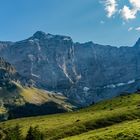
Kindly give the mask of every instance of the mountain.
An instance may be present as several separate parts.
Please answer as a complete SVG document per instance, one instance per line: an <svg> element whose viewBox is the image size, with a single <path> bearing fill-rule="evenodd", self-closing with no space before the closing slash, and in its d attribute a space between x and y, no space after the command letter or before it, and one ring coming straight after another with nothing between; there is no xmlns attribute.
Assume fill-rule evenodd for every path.
<svg viewBox="0 0 140 140"><path fill-rule="evenodd" d="M40 131L44 134L45 138L45 140L80 140L112 140L139 140L140 136L139 131L140 133L140 93L139 92L132 94L128 95L116 97L110 100L103 101L101 102L86 108L72 112L53 115L41 116L26 118L12 120L0 123L1 128L0 131L0 139L4 132L3 129L7 128L11 128L19 124L21 128L21 131L24 137L26 136L26 133L30 126L34 127L38 126Z"/></svg>
<svg viewBox="0 0 140 140"><path fill-rule="evenodd" d="M40 115L58 113L70 111L75 108L69 102L67 98L60 94L56 94L33 87L32 82L29 80L21 76L11 64L7 62L2 58L0 58L0 120L4 120L23 117Z"/></svg>
<svg viewBox="0 0 140 140"><path fill-rule="evenodd" d="M67 97L81 106L85 106L119 95L123 92L133 92L140 88L140 41L138 40L136 44L132 47L123 46L118 48L113 46L96 44L92 42L82 43L74 43L70 37L66 36L47 34L41 31L37 31L34 35L24 40L16 42L0 42L0 56L1 56L15 67L19 73L19 74L32 80L37 88L40 88L54 92L60 92Z"/></svg>

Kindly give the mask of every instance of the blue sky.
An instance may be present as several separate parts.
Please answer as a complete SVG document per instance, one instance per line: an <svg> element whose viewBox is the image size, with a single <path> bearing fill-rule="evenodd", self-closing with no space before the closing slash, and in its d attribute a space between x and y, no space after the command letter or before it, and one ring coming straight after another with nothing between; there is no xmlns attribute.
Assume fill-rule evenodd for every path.
<svg viewBox="0 0 140 140"><path fill-rule="evenodd" d="M5 40L16 41L21 40L27 38L32 35L35 31L41 30L47 33L66 35L71 36L74 41L83 42L92 41L95 43L106 44L115 45L113 46L127 45L132 46L140 36L140 9L139 0L0 0L0 40Z"/></svg>

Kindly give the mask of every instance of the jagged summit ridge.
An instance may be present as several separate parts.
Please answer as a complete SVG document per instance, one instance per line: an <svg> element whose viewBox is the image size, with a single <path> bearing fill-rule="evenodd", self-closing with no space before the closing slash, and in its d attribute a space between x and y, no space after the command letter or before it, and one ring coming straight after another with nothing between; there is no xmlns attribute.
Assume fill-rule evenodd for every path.
<svg viewBox="0 0 140 140"><path fill-rule="evenodd" d="M42 39L46 40L45 39L47 40L48 39L54 39L68 41L72 41L71 37L67 36L59 35L53 35L49 33L46 33L42 31L38 31L34 33L32 37L29 38L36 39L40 39L38 40Z"/></svg>
<svg viewBox="0 0 140 140"><path fill-rule="evenodd" d="M39 39L44 38L48 35L44 32L42 31L38 31L34 33L33 36L33 37Z"/></svg>

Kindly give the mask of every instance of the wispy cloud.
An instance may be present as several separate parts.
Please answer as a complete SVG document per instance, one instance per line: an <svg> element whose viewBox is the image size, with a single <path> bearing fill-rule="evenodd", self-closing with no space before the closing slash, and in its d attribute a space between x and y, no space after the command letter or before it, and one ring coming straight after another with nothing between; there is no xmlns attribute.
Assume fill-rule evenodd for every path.
<svg viewBox="0 0 140 140"><path fill-rule="evenodd" d="M134 29L137 31L140 31L140 27L138 27Z"/></svg>
<svg viewBox="0 0 140 140"><path fill-rule="evenodd" d="M104 0L105 10L107 13L107 17L110 18L117 13L121 14L120 15L123 19L128 21L129 20L135 19L137 17L137 13L140 12L140 0L127 0L127 4L125 5L123 5L123 7L118 9L119 5L119 0ZM130 6L127 5L129 1L130 5Z"/></svg>
<svg viewBox="0 0 140 140"><path fill-rule="evenodd" d="M129 29L128 27L128 31L132 31L133 29L133 27L130 27Z"/></svg>
<svg viewBox="0 0 140 140"><path fill-rule="evenodd" d="M104 2L106 13L107 11L107 17L111 18L109 17L111 17L116 13L117 9L117 5L116 0L105 0Z"/></svg>
<svg viewBox="0 0 140 140"><path fill-rule="evenodd" d="M138 27L130 27L129 26L128 31L140 31L140 26Z"/></svg>

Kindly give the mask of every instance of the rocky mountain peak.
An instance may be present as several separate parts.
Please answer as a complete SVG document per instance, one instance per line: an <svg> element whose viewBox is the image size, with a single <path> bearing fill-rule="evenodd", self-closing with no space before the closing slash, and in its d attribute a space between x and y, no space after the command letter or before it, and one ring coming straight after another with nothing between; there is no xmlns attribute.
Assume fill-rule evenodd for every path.
<svg viewBox="0 0 140 140"><path fill-rule="evenodd" d="M45 32L41 31L36 31L38 32L34 33L32 37L28 39L33 39L46 40L44 39L50 40L50 39L52 40L56 40L59 41L57 40L62 41L68 41L72 42L72 38L68 36L58 35L53 35L49 33L47 35Z"/></svg>
<svg viewBox="0 0 140 140"><path fill-rule="evenodd" d="M139 38L134 46L135 47L140 47L140 38Z"/></svg>
<svg viewBox="0 0 140 140"><path fill-rule="evenodd" d="M43 39L46 38L47 34L45 32L41 31L38 31L33 34L33 38L39 39Z"/></svg>
<svg viewBox="0 0 140 140"><path fill-rule="evenodd" d="M16 73L16 69L9 63L5 61L1 56L0 58L0 70L3 69L9 72L10 73Z"/></svg>

